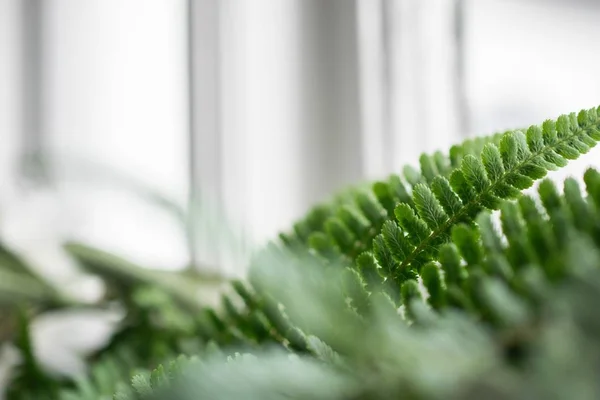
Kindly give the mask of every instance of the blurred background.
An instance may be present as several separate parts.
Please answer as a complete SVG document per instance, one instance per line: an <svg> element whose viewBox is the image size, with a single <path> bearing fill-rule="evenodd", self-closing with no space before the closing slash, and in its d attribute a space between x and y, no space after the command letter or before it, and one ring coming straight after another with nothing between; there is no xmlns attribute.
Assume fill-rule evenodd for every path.
<svg viewBox="0 0 600 400"><path fill-rule="evenodd" d="M287 228L313 204L346 185L383 176L417 160L419 153L445 149L466 137L525 126L600 103L600 53L595 42L600 35L600 2L591 0L0 0L0 238L47 266L56 255L53 245L68 238L85 242L154 268L180 269L193 262L212 272L238 274L248 250ZM590 164L600 165L597 150L565 173Z"/></svg>

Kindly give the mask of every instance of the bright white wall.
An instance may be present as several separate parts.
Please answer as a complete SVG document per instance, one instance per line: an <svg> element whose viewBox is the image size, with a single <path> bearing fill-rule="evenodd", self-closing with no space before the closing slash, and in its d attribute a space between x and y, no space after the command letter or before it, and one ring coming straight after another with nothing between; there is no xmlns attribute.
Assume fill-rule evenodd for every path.
<svg viewBox="0 0 600 400"><path fill-rule="evenodd" d="M600 53L596 42L600 34L600 3L559 1L486 0L468 0L467 5L467 58L468 94L470 101L473 133L480 134L511 128L525 127L564 113L600 105ZM588 154L553 176L560 181L567 175L580 176L588 165L600 166L600 148L596 147Z"/></svg>
<svg viewBox="0 0 600 400"><path fill-rule="evenodd" d="M184 265L187 261L183 231L166 213L159 211L112 184L98 184L109 171L155 188L179 204L185 206L188 180L187 133L187 95L185 2L166 0L49 0L43 2L45 59L42 91L44 95L43 132L56 159L57 177L66 200L72 208L71 218L73 234L79 239L133 258L147 265L172 267ZM96 170L92 175L86 165Z"/></svg>
<svg viewBox="0 0 600 400"><path fill-rule="evenodd" d="M468 25L467 46L468 87L472 108L473 129L477 132L488 131L526 124L552 117L566 111L600 105L600 74L600 54L595 43L600 34L600 6L584 6L567 2L530 2L519 0L469 0L468 5L467 21Z"/></svg>

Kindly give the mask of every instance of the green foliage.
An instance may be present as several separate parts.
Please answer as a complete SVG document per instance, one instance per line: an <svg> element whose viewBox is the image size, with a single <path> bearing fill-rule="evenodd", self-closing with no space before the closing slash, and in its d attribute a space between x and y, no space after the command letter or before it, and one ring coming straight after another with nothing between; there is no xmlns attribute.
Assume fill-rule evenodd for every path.
<svg viewBox="0 0 600 400"><path fill-rule="evenodd" d="M59 383L54 380L43 371L38 362L34 354L34 347L31 341L29 321L24 311L20 311L18 317L16 336L14 343L20 351L22 359L8 392L8 397L17 397L27 399L52 399L57 395L59 388ZM33 381L36 385L31 385Z"/></svg>
<svg viewBox="0 0 600 400"><path fill-rule="evenodd" d="M404 169L404 178L392 174L389 180L375 183L371 192L359 191L354 194L353 204L345 204L342 212L332 205L325 214L323 205L308 215L314 232L309 235L308 246L331 262L354 263L362 250L372 252L383 272L399 286L420 271L423 265L438 259L441 244L449 242L453 227L460 223L473 224L480 211L498 209L504 200L518 198L522 190L531 187L534 181L545 176L547 172L566 165L567 161L587 152L599 138L597 109L591 109L577 114L563 115L556 121L546 121L541 127L533 126L525 132L513 131L453 147L448 158L438 153L433 156L424 155L420 158L421 172L409 167ZM370 222L370 229L354 222L361 217ZM349 221L347 208L352 208L355 217ZM341 212L346 218L338 217Z"/></svg>
<svg viewBox="0 0 600 400"><path fill-rule="evenodd" d="M419 170L405 166L402 175L393 175L366 188L349 189L326 204L318 205L288 233L256 254L250 264L248 281L233 281L216 309L203 306L194 295L200 281L195 277L149 272L102 252L79 245L67 247L87 269L107 281L110 300L119 301L127 310L126 320L109 345L95 354L89 374L76 380L55 381L39 371L23 330L20 335L24 372L13 384L12 399L24 399L34 394L19 382L38 382L51 397L66 400L114 398L119 400L162 399L364 399L599 398L597 375L600 371L600 316L594 304L600 297L600 173L591 169L584 174L584 189L574 179L567 179L562 192L547 178L537 186L537 198L520 193L550 172L585 153L600 140L600 110L594 109L559 117L540 126L472 140L453 147L448 154L422 155Z"/></svg>
<svg viewBox="0 0 600 400"><path fill-rule="evenodd" d="M265 257L260 268L262 289L277 297L293 320L301 324L305 332L315 333L320 339L310 339L309 353L321 362L315 365L302 355L302 369L293 359L282 363L283 352L263 352L233 367L221 361L207 360L202 369L191 369L174 388L187 387L187 393L176 392L179 399L191 399L210 393L210 399L225 399L243 395L247 398L380 399L408 397L421 399L538 398L596 398L600 393L596 385L600 347L597 339L600 328L598 311L594 305L600 298L600 244L596 233L600 223L600 210L591 196L572 196L573 187L570 183L558 200L560 205L553 217L549 209L538 206L531 197L524 197L517 203L504 203L501 207L501 232L489 224L490 212L483 213L474 225L461 224L454 227L452 237L462 240L461 246L444 244L442 262L426 264L422 270L423 287L409 278L402 286L402 299L406 316L399 315L389 301L373 295L367 309L359 318L344 305L345 290L333 284L337 270L323 269L323 265L305 263L285 268L278 262L267 266ZM566 240L558 240L553 231L553 220L559 213L567 225ZM551 181L544 181L539 190L543 203L552 204L546 196L556 192ZM550 254L532 258L523 248L536 255L539 244L551 240ZM600 184L600 175L590 169L586 189ZM152 391L161 398L172 398L173 392ZM464 302L453 301L452 287L464 298ZM468 264L462 254L477 254ZM294 264L294 255L289 253L289 266ZM467 265L457 272L457 261ZM280 253L271 260L283 260Z"/></svg>

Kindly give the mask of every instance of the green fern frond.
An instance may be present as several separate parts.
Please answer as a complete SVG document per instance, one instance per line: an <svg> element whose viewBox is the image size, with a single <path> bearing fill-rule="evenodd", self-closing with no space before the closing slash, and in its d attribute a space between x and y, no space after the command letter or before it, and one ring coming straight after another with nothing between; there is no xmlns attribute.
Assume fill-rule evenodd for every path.
<svg viewBox="0 0 600 400"><path fill-rule="evenodd" d="M486 137L480 137L469 139L458 145L453 146L448 155L438 151L433 154L422 154L419 159L419 171L408 165L403 168L402 174L392 174L386 180L347 189L336 195L330 202L317 205L310 210L305 218L295 223L293 233L282 233L279 237L283 243L291 248L302 249L309 244L311 235L318 232L323 233L327 232L328 221L333 220L336 224L341 221L352 233L354 241L354 247L343 253L353 258L362 252L371 248L371 243L375 235L379 233L382 217L393 218L395 206L399 203L405 203L414 208L412 196L413 187L419 184L430 183L434 186L444 186L444 182L433 184L442 178L446 183L452 171L466 155L478 155L487 143L499 143L502 134L497 134ZM379 203L374 205L373 200Z"/></svg>
<svg viewBox="0 0 600 400"><path fill-rule="evenodd" d="M564 165L568 159L573 159L586 152L600 139L600 120L595 109L581 112L577 121L573 115L560 117L556 124L548 121L543 125L543 131L534 126L530 128L526 135L518 131L504 134L498 146L492 143L485 144L480 157L468 154L462 159L459 169L454 170L450 179L450 186L443 195L437 196L425 186L418 186L413 192L413 200L416 206L416 213L412 214L410 208L401 204L396 208L396 216L405 238L412 245L412 249L407 255L404 249L395 253L406 255L399 259L399 270L412 269L418 270L427 261L436 260L440 243L448 241L449 232L456 223L473 223L476 215L483 209L498 210L502 199L517 197L523 189L529 188L535 180L545 176L548 170L557 168ZM462 202L462 207L457 206L457 200L452 191Z"/></svg>
<svg viewBox="0 0 600 400"><path fill-rule="evenodd" d="M584 174L585 190L574 180L568 179L561 194L549 179L539 183L539 200L520 194L537 180L591 149L600 139L600 111L595 109L569 115L529 128L526 132L516 131L465 141L448 152L420 156L418 169L406 166L400 175L342 193L330 203L316 207L288 233L279 236L284 246L272 245L253 260L248 281L233 281L230 291L222 295L220 308L204 307L193 294L199 286L188 276L150 272L98 250L72 244L67 247L86 269L126 289L127 295L118 298L130 308L126 324L107 348L100 351L89 375L67 384L72 386L60 392L63 400L107 399L117 390L116 400L175 398L181 400L204 395L213 398L242 393L248 398L376 399L393 394L417 398L462 398L457 383L471 389L489 377L483 373L500 371L512 377L514 364L535 361L526 354L541 349L531 344L535 335L545 336L547 307L552 293L575 282L588 271L598 267L600 240L600 173L591 169ZM25 353L30 355L28 370L36 373L34 356L23 341ZM192 397L171 397L183 387L192 390ZM244 390L222 382L222 375L239 383ZM60 384L50 378L47 386L54 394ZM134 353L130 358L118 356L124 346ZM200 358L175 358L179 353L200 354ZM499 210L499 225L492 217L491 210ZM242 349L257 355L242 356L234 352ZM546 348L535 356L550 357L550 351ZM44 383L45 376L27 378ZM39 291L28 288L24 293L37 295ZM156 365L167 358L176 361ZM584 259L574 262L579 251ZM446 358L454 365L443 367Z"/></svg>
<svg viewBox="0 0 600 400"><path fill-rule="evenodd" d="M600 139L598 132L599 122L596 110L580 112L578 122L573 115L560 117L557 122L546 121L542 127L533 126L527 132L513 131L453 147L448 163L442 156L421 157L421 173L411 169L405 171L406 184L396 175L390 179L396 186L379 182L373 186L373 192L359 192L354 195L354 207L342 202L340 210L319 208L302 222L302 235L318 258L310 261L349 265L352 259L358 273L348 270L343 285L353 307L361 313L368 309L370 301L368 293L383 290L399 305L401 296L410 315L410 299L420 298L416 282L420 275L430 292L430 304L439 310L448 304L473 310L479 277L466 271L478 268L483 273L490 271L506 280L514 273L510 269L517 261L524 264L535 260L518 249L518 241L511 241L510 257L496 257L483 262L485 253L478 244L482 236L486 243L500 251L501 241L488 231L481 233L475 228L477 215L483 210L504 208L505 230L511 231L514 220L510 215L512 206L503 206L504 200L518 198L522 190L529 187L549 170L558 168ZM256 316L263 331L258 340L270 339L305 351L306 344L302 337L293 336L298 328L278 306L279 299L265 300L264 294L251 294L239 283L235 288L248 309L247 313ZM302 251L301 240L287 248L300 255L298 263L307 262L313 256ZM271 255L284 251L280 260L258 261L252 264L283 264L291 262L285 249L271 251ZM402 203L398 198L405 195L411 200ZM392 200L394 204L394 216L389 216ZM364 237L374 238L367 246ZM435 268L438 263L443 267L444 273ZM436 170L445 174L432 176ZM467 267L461 266L461 259L465 260ZM235 321L237 313L229 312ZM458 169L451 170L450 165L457 165ZM448 279L444 284L442 275Z"/></svg>
<svg viewBox="0 0 600 400"><path fill-rule="evenodd" d="M335 332L343 326L357 336L353 340L340 337L324 326L320 330L306 321L309 316L298 311L289 301L302 297L292 297L290 283L276 288L277 277L270 277L272 284L261 283L261 276L251 276L252 288L241 282L233 284L236 294L245 305L240 310L229 297L224 298L225 316L256 342L270 339L288 348L306 351L329 365L363 352L351 347L369 325L369 315L375 304L390 303L380 291L398 295L394 303L403 304L406 318L414 322L417 330L438 324L426 304L443 315L451 310L465 311L494 326L509 360L515 346L527 346L528 335L517 336L520 329L534 329L540 315L537 310L549 287L576 273L572 265L572 243L584 237L600 246L599 215L600 174L590 170L585 175L587 198L573 180L567 182L562 196L548 179L541 183L538 190L543 210L532 197L521 196L521 190L531 187L534 181L589 150L600 138L597 109L545 122L541 127L532 127L525 133L513 131L453 148L450 157L421 157L421 171L405 169L404 176L376 183L371 191L360 191L352 196L353 205L343 201L329 208L322 208L297 225L293 235L281 235L288 249L274 249L266 259L256 261L256 265L303 264L308 258L320 265L342 263L341 291L349 300L355 317L333 292L339 289L309 277L313 274L306 269L306 276L287 277L300 287L309 282L319 289L312 293L332 310L323 321L337 321ZM500 210L501 231L497 229L487 210ZM260 321L259 328L247 324L249 315L253 316L252 324ZM307 243L311 249L307 254L303 248ZM247 332L263 332L254 337Z"/></svg>
<svg viewBox="0 0 600 400"><path fill-rule="evenodd" d="M477 217L474 225L458 224L452 230L453 244L444 245L440 251L439 264L444 276L442 283L436 264L428 264L422 269L423 283L429 294L428 301L433 308L440 309L447 307L466 308L465 304L475 304L481 316L496 323L506 319L505 304L493 300L500 297L504 301L516 295L532 301L539 297L540 287L563 280L577 270L577 266L570 263L572 256L568 250L572 242L583 236L600 248L600 210L593 195L584 196L583 192L575 180L570 178L565 181L564 195L560 195L551 180L543 180L538 189L541 206L530 196L522 196L518 202L505 202L500 208L501 232L493 225L490 212L483 212ZM591 168L586 173L586 193L592 193L600 184L600 174ZM464 304L451 301L458 293L469 300ZM532 285L527 283L532 274L538 277L536 283ZM540 283L541 278L548 283Z"/></svg>
<svg viewBox="0 0 600 400"><path fill-rule="evenodd" d="M341 202L319 206L309 213L309 217L295 225L296 235L281 235L282 240L291 248L302 249L303 243L330 263L353 264L362 252L371 252L385 277L392 279L400 286L405 279L414 278L424 264L438 260L440 246L450 241L451 228L460 223L473 224L477 215L485 209L497 210L505 199L515 199L536 180L545 176L547 172L565 166L569 160L574 159L585 153L600 140L600 121L597 109L583 110L578 114L563 115L555 121L548 120L540 126L532 126L526 132L510 131L485 138L472 139L451 148L448 157L438 153L419 157L420 171L410 167L404 167L403 176L393 175L386 181L375 182L369 190L348 191Z"/></svg>

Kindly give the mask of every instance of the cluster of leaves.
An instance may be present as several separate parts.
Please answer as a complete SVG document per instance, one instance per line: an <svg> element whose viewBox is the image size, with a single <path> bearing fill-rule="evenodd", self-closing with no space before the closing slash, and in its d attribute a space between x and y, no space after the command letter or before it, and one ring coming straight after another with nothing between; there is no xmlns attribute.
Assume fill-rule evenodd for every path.
<svg viewBox="0 0 600 400"><path fill-rule="evenodd" d="M537 205L533 197L523 196L518 203L505 203L500 213L502 241L498 231L490 226L489 213L481 214L475 226L455 225L451 236L476 239L448 245L445 250L452 255L437 266L439 281L402 298L406 313L401 316L389 297L376 291L366 292L369 305L361 312L347 306L348 291L343 286L332 283L345 281L339 269L325 269L323 264L306 261L295 263L296 255L280 249L275 253L271 250L262 257L254 279L275 298L280 300L289 319L297 324L295 329L306 344L307 352L276 351L259 353L254 356L224 358L208 356L198 359L181 375L178 365L154 371L154 378L137 378L134 391L118 394L124 399L172 398L185 399L209 398L214 399L242 398L259 399L376 399L409 398L419 399L458 398L462 399L597 398L600 392L596 377L600 371L599 314L594 305L600 296L600 174L590 169L584 176L589 197L583 197L576 181L568 179L562 196L549 179L538 186L542 205ZM464 302L439 301L451 293L453 287L461 291Z"/></svg>
<svg viewBox="0 0 600 400"><path fill-rule="evenodd" d="M128 386L131 373L141 370L150 369L183 353L192 354L202 351L209 339L227 345L233 342L230 337L212 330L212 325L205 314L214 314L214 310L204 308L198 291L207 286L219 285L219 280L189 271L178 273L149 270L135 265L105 252L79 244L66 244L66 250L77 259L86 271L102 279L106 287L105 296L92 303L71 298L46 278L36 273L14 253L3 247L0 256L0 274L3 278L0 290L0 309L2 332L0 344L11 343L19 350L21 362L13 372L7 395L9 399L90 399L111 398L118 386ZM48 313L79 313L89 311L108 311L117 309L126 312L109 344L89 356L90 371L87 375L71 377L57 374L38 358L31 330L33 320Z"/></svg>
<svg viewBox="0 0 600 400"><path fill-rule="evenodd" d="M223 294L221 311L200 306L178 280L153 277L115 262L108 255L74 246L69 249L89 268L111 280L130 311L130 323L100 355L90 375L50 398L83 399L101 398L117 390L116 399L255 399L520 398L597 398L600 394L596 379L600 365L599 320L593 305L600 295L600 173L589 169L584 176L586 195L572 178L565 182L563 195L549 179L538 185L539 199L520 194L537 180L590 150L600 139L600 109L590 109L520 131L512 131L455 145L447 155L440 153L420 157L420 172L407 166L402 173L368 187L347 191L330 203L316 207L309 215L252 260L248 282L233 282L230 293ZM150 372L146 369L181 352L198 357L180 358ZM132 367L145 369L126 386ZM129 351L134 357L123 357L122 351Z"/></svg>

